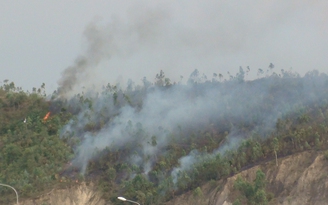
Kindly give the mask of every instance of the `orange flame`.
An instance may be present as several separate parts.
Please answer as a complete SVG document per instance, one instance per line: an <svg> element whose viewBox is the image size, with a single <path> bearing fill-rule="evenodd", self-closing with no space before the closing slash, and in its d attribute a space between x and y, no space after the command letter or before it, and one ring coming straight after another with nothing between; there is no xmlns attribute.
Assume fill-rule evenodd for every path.
<svg viewBox="0 0 328 205"><path fill-rule="evenodd" d="M43 119L45 121L49 118L50 114L50 112L48 112Z"/></svg>

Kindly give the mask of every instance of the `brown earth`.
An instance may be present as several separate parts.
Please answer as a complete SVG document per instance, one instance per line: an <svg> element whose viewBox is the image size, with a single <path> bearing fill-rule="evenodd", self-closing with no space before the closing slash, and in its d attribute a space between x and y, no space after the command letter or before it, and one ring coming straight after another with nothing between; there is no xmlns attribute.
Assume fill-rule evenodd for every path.
<svg viewBox="0 0 328 205"><path fill-rule="evenodd" d="M64 189L53 190L41 196L36 199L30 200L32 199L26 200L25 200L19 203L21 205L105 205L107 204L95 190L95 187L92 185L87 185L83 183L78 186L68 188Z"/></svg>

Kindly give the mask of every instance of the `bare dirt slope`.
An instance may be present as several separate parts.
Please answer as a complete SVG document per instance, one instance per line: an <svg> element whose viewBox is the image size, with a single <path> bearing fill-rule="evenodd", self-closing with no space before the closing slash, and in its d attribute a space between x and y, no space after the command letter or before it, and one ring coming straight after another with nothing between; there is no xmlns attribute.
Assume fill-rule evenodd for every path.
<svg viewBox="0 0 328 205"><path fill-rule="evenodd" d="M25 200L20 202L20 205L105 205L106 203L96 191L94 186L90 185L87 186L85 183L83 183L77 186L65 189L53 190L50 192L41 196L37 199L29 200Z"/></svg>
<svg viewBox="0 0 328 205"><path fill-rule="evenodd" d="M249 181L253 181L255 178L256 172L259 168L266 174L267 184L267 192L271 192L273 196L269 203L271 205L279 204L284 205L328 205L328 162L321 153L315 152L302 152L294 155L279 159L279 167L276 166L275 161L271 161L261 165L255 166L240 173L241 176ZM211 182L201 187L204 196L195 196L195 192L191 192L187 194L177 197L166 205L180 204L181 205L197 205L205 204L208 205L231 205L236 198L238 193L234 190L233 185L238 175L236 175L223 181L217 182Z"/></svg>

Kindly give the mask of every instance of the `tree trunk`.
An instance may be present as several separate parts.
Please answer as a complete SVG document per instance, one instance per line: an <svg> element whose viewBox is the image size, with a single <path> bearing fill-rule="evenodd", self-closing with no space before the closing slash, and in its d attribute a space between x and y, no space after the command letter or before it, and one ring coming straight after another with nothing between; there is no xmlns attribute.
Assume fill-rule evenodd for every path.
<svg viewBox="0 0 328 205"><path fill-rule="evenodd" d="M274 150L276 162L276 166L278 166L277 155L277 154L276 150Z"/></svg>

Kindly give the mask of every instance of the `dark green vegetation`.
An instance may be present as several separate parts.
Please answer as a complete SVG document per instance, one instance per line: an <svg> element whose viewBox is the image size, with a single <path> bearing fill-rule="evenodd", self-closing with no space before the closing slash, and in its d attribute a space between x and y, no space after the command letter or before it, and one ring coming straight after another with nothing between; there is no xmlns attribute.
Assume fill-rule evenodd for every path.
<svg viewBox="0 0 328 205"><path fill-rule="evenodd" d="M119 204L115 197L121 195L144 204L159 204L187 191L194 191L207 181L223 179L257 163L311 149L324 150L328 149L328 75L312 71L302 78L294 73L283 71L280 75L274 74L251 81L244 81L245 73L241 68L239 73L228 80L223 80L221 75L214 75L212 81L194 71L186 85L171 83L162 71L156 77L155 82L151 83L144 79L142 86L136 86L132 83L125 89L109 84L100 92L79 94L68 100L54 96L49 103L43 97L42 88L32 93L23 92L12 84L5 83L0 90L0 182L14 186L22 196L37 196L41 190L50 189L64 182L73 185L76 179L95 182L105 198ZM159 95L162 100L175 100L177 93L186 97L184 102L191 101L200 112L182 112L178 116L166 118L174 114L165 109L161 113L163 121L157 121L156 127L149 126L147 120L153 120L155 116L145 115L150 118L141 119L142 115L151 105L159 109L164 106L155 101L152 105L149 100ZM11 189L0 188L1 200L14 200L15 196ZM43 117L49 111L53 111L48 121L43 121ZM241 179L237 187L248 186L254 189L253 185L243 183ZM253 194L261 194L265 188L261 186ZM173 121L175 126L167 126L163 124ZM182 113L187 117L178 122ZM132 107L132 114L125 110ZM126 113L130 114L128 118L123 117ZM120 135L115 137L116 129ZM111 137L116 138L112 141L107 139ZM144 150L156 150L151 153ZM214 103L206 104L211 99ZM86 154L88 161L84 161ZM80 171L85 172L82 177Z"/></svg>

